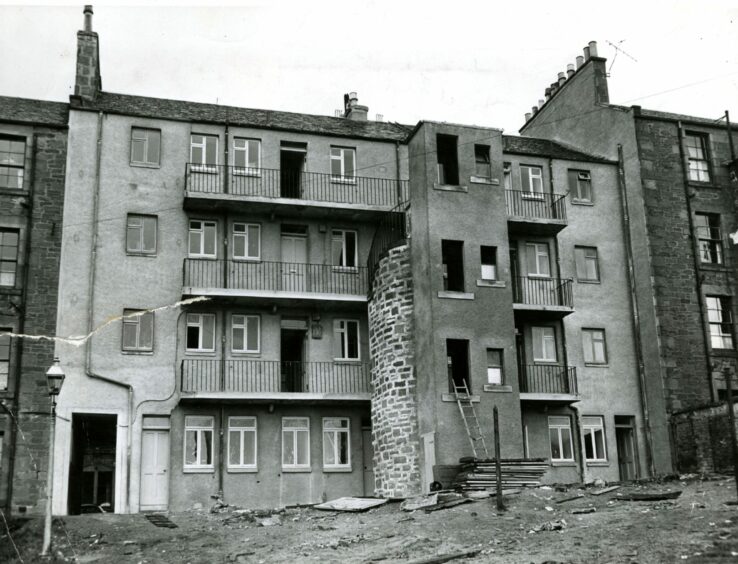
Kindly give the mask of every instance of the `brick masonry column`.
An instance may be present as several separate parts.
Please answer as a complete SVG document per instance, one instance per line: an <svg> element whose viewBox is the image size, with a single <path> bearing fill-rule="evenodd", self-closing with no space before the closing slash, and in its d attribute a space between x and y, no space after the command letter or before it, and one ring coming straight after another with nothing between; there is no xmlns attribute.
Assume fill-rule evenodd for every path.
<svg viewBox="0 0 738 564"><path fill-rule="evenodd" d="M382 497L407 497L421 492L420 458L420 443L418 429L415 364L412 274L410 264L410 249L407 244L392 249L380 261L373 280L373 293L368 305L370 349L372 361L372 397L371 404L374 459L375 495Z"/></svg>

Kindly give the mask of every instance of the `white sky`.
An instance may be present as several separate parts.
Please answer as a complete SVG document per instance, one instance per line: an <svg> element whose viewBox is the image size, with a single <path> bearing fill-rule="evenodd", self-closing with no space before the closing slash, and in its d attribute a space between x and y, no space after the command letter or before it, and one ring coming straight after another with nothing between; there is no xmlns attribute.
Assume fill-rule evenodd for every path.
<svg viewBox="0 0 738 564"><path fill-rule="evenodd" d="M636 62L621 53L614 62L609 81L611 102L717 118L728 108L733 122L738 122L738 0L681 1L621 0L607 2L563 0L498 2L382 0L332 2L316 0L270 2L257 0L224 7L130 7L96 3L93 27L100 35L102 81L106 91L251 107L331 115L341 106L344 92L358 91L360 104L368 105L370 118L381 112L385 119L411 124L424 119L499 127L512 134L523 124L523 114L542 97L544 90L591 39L598 41L599 53L612 63L616 52L606 41L619 44ZM82 5L71 7L0 6L0 95L66 101L73 89L77 31L83 27Z"/></svg>

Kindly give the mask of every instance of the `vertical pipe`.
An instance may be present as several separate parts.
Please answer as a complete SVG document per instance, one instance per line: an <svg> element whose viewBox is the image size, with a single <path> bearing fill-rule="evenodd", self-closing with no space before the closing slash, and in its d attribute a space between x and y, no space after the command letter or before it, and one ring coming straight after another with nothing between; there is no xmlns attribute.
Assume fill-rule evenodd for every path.
<svg viewBox="0 0 738 564"><path fill-rule="evenodd" d="M732 136L731 121L730 123L729 111L725 109L726 127L731 157L731 161L736 161L736 156L734 144Z"/></svg>
<svg viewBox="0 0 738 564"><path fill-rule="evenodd" d="M54 449L55 435L56 403L56 396L51 396L50 423L50 432L49 469L47 473L47 493L45 517L43 541L42 547L41 556L46 556L49 552L51 544L52 522L52 504L53 482Z"/></svg>
<svg viewBox="0 0 738 564"><path fill-rule="evenodd" d="M579 464L580 478L582 483L587 483L586 456L586 450L584 446L583 433L583 429L581 419L581 414L576 404L572 404L572 409L575 415L575 422L577 430L576 438L577 438L576 444L579 456Z"/></svg>
<svg viewBox="0 0 738 564"><path fill-rule="evenodd" d="M224 446L225 442L224 439L225 417L224 408L221 403L220 410L218 458L218 496L222 502L224 495L223 484L224 482L224 457L225 459Z"/></svg>
<svg viewBox="0 0 738 564"><path fill-rule="evenodd" d="M493 407L494 439L495 462L496 482L496 509L503 512L505 508L502 497L502 485L500 451L500 439L498 413L498 409L496 405Z"/></svg>
<svg viewBox="0 0 738 564"><path fill-rule="evenodd" d="M726 411L727 409L727 417L730 429L730 435L734 472L736 490L738 499L738 445L736 442L736 433L734 407L732 390L731 373L730 367L726 364L723 365L723 373L726 384L727 400Z"/></svg>

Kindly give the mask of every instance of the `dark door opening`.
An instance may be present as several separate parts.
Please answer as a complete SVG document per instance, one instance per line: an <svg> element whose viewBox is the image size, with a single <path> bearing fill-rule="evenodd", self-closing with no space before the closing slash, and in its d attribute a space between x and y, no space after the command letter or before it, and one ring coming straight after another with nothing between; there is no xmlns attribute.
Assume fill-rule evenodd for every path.
<svg viewBox="0 0 738 564"><path fill-rule="evenodd" d="M635 424L634 417L630 416L615 416L615 425L617 452L620 480L624 481L637 479L638 473L637 454L635 436Z"/></svg>
<svg viewBox="0 0 738 564"><path fill-rule="evenodd" d="M306 145L302 143L291 143L283 142L281 147L280 156L280 196L286 198L302 198L302 179L305 165L306 149Z"/></svg>
<svg viewBox="0 0 738 564"><path fill-rule="evenodd" d="M453 392L460 388L466 387L471 393L471 384L469 376L468 341L456 339L446 339L447 357L447 361L450 391Z"/></svg>
<svg viewBox="0 0 738 564"><path fill-rule="evenodd" d="M68 497L68 514L77 514L89 512L99 512L101 508L106 511L114 511L114 494L116 451L117 415L81 414L72 414L72 445L70 463Z"/></svg>
<svg viewBox="0 0 738 564"><path fill-rule="evenodd" d="M463 241L443 240L441 242L443 277L443 287L445 291L464 292L464 274L463 245Z"/></svg>
<svg viewBox="0 0 738 564"><path fill-rule="evenodd" d="M437 134L437 146L438 180L439 184L454 185L459 185L458 155L457 144L457 137L451 135Z"/></svg>
<svg viewBox="0 0 738 564"><path fill-rule="evenodd" d="M306 331L301 329L291 329L281 328L281 392L301 392L305 391L304 372L304 346Z"/></svg>

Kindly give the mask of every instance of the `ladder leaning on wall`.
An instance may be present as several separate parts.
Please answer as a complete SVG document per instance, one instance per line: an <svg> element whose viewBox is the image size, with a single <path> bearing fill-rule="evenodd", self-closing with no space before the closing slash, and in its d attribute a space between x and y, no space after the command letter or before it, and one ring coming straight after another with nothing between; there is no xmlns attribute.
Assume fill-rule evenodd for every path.
<svg viewBox="0 0 738 564"><path fill-rule="evenodd" d="M472 401L466 381L464 380L461 385L453 384L455 397L472 449L475 458L478 459L482 458L487 459L489 458L488 452L475 410Z"/></svg>

